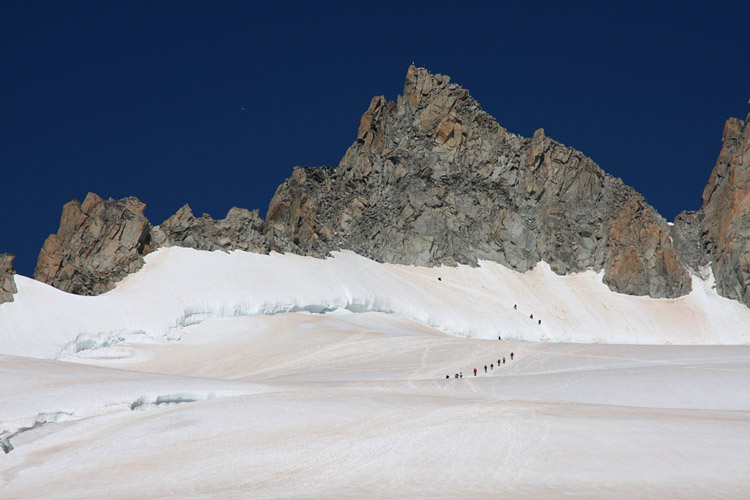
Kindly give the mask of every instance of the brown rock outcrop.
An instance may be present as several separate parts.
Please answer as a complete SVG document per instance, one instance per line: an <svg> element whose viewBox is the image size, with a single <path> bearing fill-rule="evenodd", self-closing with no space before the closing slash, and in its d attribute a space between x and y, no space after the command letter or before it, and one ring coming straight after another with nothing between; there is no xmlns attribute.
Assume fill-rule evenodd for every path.
<svg viewBox="0 0 750 500"><path fill-rule="evenodd" d="M738 300L750 307L750 136L750 113L744 121L732 117L725 123L720 154L703 193L701 213L701 240L704 251L711 261L718 291L721 295Z"/></svg>
<svg viewBox="0 0 750 500"><path fill-rule="evenodd" d="M641 291L647 287L648 295L656 297L665 296L676 296L685 289L671 289L665 294L657 288L662 281L659 277L668 276L679 276L685 272L683 264L673 245L668 232L664 230L663 221L653 210L645 210L638 199L631 199L620 208L611 220L608 242L609 252L606 260L604 281L611 289L634 295L642 295ZM685 282L677 283L682 287Z"/></svg>
<svg viewBox="0 0 750 500"><path fill-rule="evenodd" d="M145 205L134 197L105 201L95 194L89 193L82 204L76 199L64 205L58 233L48 237L40 252L33 278L68 292L84 295L96 295L112 289L117 281L143 266L143 256L153 249L151 242L151 227L143 212Z"/></svg>
<svg viewBox="0 0 750 500"><path fill-rule="evenodd" d="M0 304L7 302L11 302L14 300L13 296L17 291L14 277L15 273L13 266L14 255L9 253L0 253Z"/></svg>

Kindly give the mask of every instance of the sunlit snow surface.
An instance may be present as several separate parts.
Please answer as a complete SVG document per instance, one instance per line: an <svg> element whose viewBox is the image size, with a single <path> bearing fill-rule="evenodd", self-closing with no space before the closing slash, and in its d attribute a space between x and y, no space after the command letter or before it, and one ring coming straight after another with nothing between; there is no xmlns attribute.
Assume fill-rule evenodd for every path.
<svg viewBox="0 0 750 500"><path fill-rule="evenodd" d="M429 268L379 264L349 252L337 253L334 258L325 259L277 254L265 255L242 252L203 252L180 248L166 248L146 257L147 264L141 271L124 279L115 290L97 297L74 296L21 276L15 278L19 290L15 302L4 304L0 310L0 353L37 357L54 358L63 350L73 352L136 337L157 339L178 338L184 327L209 319L295 311L325 312L340 309L392 313L458 336L491 339L501 336L509 339L620 343L750 344L750 309L734 301L719 297L711 287L713 282L693 278L693 293L677 299L654 299L613 293L602 283L600 275L590 272L558 277L544 262L526 273L517 273L496 263L482 262L480 268L460 267Z"/></svg>
<svg viewBox="0 0 750 500"><path fill-rule="evenodd" d="M0 498L662 498L750 498L750 309L716 295L709 280L694 279L691 295L669 301L612 294L593 271L560 278L542 264L523 275L486 261L478 268L422 268L378 264L348 252L323 260L289 255L205 252L174 248L148 255L146 267L100 297L76 297L19 276L16 302L0 305L0 443L13 450L0 456Z"/></svg>

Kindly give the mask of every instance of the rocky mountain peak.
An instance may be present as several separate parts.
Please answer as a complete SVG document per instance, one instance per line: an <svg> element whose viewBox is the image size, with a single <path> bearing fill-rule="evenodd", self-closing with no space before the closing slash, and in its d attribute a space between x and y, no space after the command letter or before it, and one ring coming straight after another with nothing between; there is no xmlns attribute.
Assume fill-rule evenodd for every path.
<svg viewBox="0 0 750 500"><path fill-rule="evenodd" d="M450 85L450 77L439 74L432 74L425 67L419 68L413 65L408 68L405 83L403 89L403 96L411 107L415 109L422 108L435 104L436 99L442 102L453 92L458 91L458 93L467 95L469 94L457 85Z"/></svg>
<svg viewBox="0 0 750 500"><path fill-rule="evenodd" d="M447 77L412 66L407 71L404 94L393 103L376 96L363 115L356 139L337 168L299 169L277 190L266 220L273 228L272 246L284 251L321 255L344 247L379 261L418 265L461 264L477 265L478 258L497 261L523 272L544 259L559 273L604 268L606 283L615 290L633 294L674 297L689 292L690 280L671 242L666 222L635 191L603 172L594 162L577 151L548 138L541 128L529 140L507 132L462 88Z"/></svg>
<svg viewBox="0 0 750 500"><path fill-rule="evenodd" d="M412 65L407 72L403 93L394 103L381 96L374 97L362 116L354 141L337 167L297 167L273 195L265 222L255 212L233 207L224 219L214 220L208 213L196 218L188 204L153 229L143 215L144 204L134 198L106 201L90 193L82 203L75 201L65 205L58 234L47 238L34 277L74 293L95 294L110 289L116 280L140 267L143 255L157 246L177 245L206 250L280 251L320 257L345 248L377 261L422 266L467 264L478 265L479 260L495 261L522 272L545 260L559 275L587 270L604 271L604 282L616 292L657 297L676 297L690 292L689 267L698 271L711 262L720 293L750 305L750 129L746 121L731 119L725 124L722 151L704 193L701 211L680 214L671 228L638 192L608 174L586 155L547 136L541 127L528 139L507 131L472 98L469 92L446 77Z"/></svg>

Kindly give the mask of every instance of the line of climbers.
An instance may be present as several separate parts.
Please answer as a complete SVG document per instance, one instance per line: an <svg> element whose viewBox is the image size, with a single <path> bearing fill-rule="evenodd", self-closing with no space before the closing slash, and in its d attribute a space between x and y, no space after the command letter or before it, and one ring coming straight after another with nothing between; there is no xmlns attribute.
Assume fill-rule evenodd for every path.
<svg viewBox="0 0 750 500"><path fill-rule="evenodd" d="M529 317L532 320L534 320L534 316L532 312ZM541 319L537 319L538 326L539 325L541 325ZM517 304L514 304L513 308L515 309L513 310L517 310ZM439 281L443 281L441 277L437 277L438 282ZM498 340L502 340L500 335L499 337L498 335Z"/></svg>
<svg viewBox="0 0 750 500"><path fill-rule="evenodd" d="M502 357L497 359L497 366L498 368L506 363L506 357ZM454 375L454 378L463 378L463 373L460 371ZM495 365L491 362L489 366L489 370L494 370ZM488 373L488 366L484 364L484 373ZM477 368L473 368L474 376L477 376L478 370ZM512 351L510 354L510 360L514 360L514 354ZM446 375L446 379L450 379L450 375Z"/></svg>
<svg viewBox="0 0 750 500"><path fill-rule="evenodd" d="M534 316L532 312L529 317L532 321L534 318ZM513 310L517 310L517 304L514 304L513 308L515 309ZM538 325L541 325L541 319L538 319ZM499 339L500 340L501 340L500 336Z"/></svg>

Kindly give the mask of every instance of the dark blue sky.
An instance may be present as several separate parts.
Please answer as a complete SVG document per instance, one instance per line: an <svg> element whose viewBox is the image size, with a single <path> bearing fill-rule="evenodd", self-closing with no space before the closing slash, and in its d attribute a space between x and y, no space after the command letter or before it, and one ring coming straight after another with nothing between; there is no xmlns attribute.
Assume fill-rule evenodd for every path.
<svg viewBox="0 0 750 500"><path fill-rule="evenodd" d="M465 2L349 2L340 4L267 2L51 2L0 0L0 250L15 253L18 272L31 276L42 241L57 229L63 203L92 191L107 199L135 195L147 204L146 216L157 225L186 203L219 219L234 205L265 212L275 190L296 165L336 165L355 138L360 117L375 94L394 99L400 93L410 61L449 76L464 87L508 130L528 136L541 126L549 136L590 156L606 171L638 189L669 221L682 209L699 209L701 194L720 149L723 123L730 116L745 118L750 96L749 2L652 2L640 6L610 2L517 2L487 6Z"/></svg>

